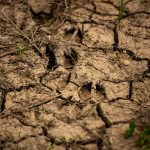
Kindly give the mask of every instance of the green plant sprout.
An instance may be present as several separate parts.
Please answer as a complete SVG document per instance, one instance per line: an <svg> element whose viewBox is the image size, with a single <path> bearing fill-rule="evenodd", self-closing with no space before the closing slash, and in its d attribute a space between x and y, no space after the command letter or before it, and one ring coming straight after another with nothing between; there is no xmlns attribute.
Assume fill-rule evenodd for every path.
<svg viewBox="0 0 150 150"><path fill-rule="evenodd" d="M136 141L136 145L143 148L143 150L150 150L150 127L148 128L147 128L141 133L140 133L139 137Z"/></svg>
<svg viewBox="0 0 150 150"><path fill-rule="evenodd" d="M29 45L23 46L25 47L19 47L21 46L17 45L16 46L18 50L18 55L21 56L22 56L23 52L24 53L27 49L28 51Z"/></svg>
<svg viewBox="0 0 150 150"><path fill-rule="evenodd" d="M150 150L150 126L148 127L147 127L142 131L138 133L138 137L136 141L135 139L135 146L141 147L142 149L143 150ZM125 138L129 138L133 136L136 126L137 127L135 123L136 122L131 122L129 125L129 126L125 132Z"/></svg>
<svg viewBox="0 0 150 150"><path fill-rule="evenodd" d="M55 144L51 144L53 143L49 144L48 149L49 150L53 150L55 148Z"/></svg>
<svg viewBox="0 0 150 150"><path fill-rule="evenodd" d="M135 122L131 122L129 125L128 129L125 131L125 138L128 138L133 136L136 126Z"/></svg>
<svg viewBox="0 0 150 150"><path fill-rule="evenodd" d="M120 3L119 18L118 17L119 21L122 19L125 13L125 11L124 0L121 0Z"/></svg>

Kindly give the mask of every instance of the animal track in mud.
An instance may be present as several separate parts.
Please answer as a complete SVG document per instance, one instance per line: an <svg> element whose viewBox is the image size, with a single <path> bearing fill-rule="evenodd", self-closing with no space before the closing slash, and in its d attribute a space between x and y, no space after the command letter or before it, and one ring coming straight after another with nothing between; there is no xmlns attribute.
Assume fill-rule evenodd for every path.
<svg viewBox="0 0 150 150"><path fill-rule="evenodd" d="M53 45L47 44L46 47L46 55L48 58L47 70L48 69L55 69L55 68L57 64L57 62L55 54L55 49Z"/></svg>
<svg viewBox="0 0 150 150"><path fill-rule="evenodd" d="M50 18L51 20L51 14L42 13L41 11L41 13L37 13L37 14L32 11L31 10L32 16L32 18L37 22L41 24L42 24L46 23Z"/></svg>
<svg viewBox="0 0 150 150"><path fill-rule="evenodd" d="M104 86L99 84L94 85L96 86L96 91L98 95L103 95L104 98L106 98L106 94Z"/></svg>
<svg viewBox="0 0 150 150"><path fill-rule="evenodd" d="M66 68L70 69L74 67L72 66L75 66L76 65L78 60L78 56L77 52L73 49L71 47L71 49L64 52L64 59Z"/></svg>
<svg viewBox="0 0 150 150"><path fill-rule="evenodd" d="M90 98L91 98L91 92L92 86L92 82L85 84L81 87L81 88L79 92L79 95L82 100L86 100Z"/></svg>
<svg viewBox="0 0 150 150"><path fill-rule="evenodd" d="M83 35L83 33L78 26L76 29L75 27L73 27L69 29L65 29L65 38L69 40L74 40L76 42L82 43Z"/></svg>
<svg viewBox="0 0 150 150"><path fill-rule="evenodd" d="M96 96L96 98L101 99L107 98L106 97L105 88L103 87L104 86L96 83L95 85L93 84L94 83L90 82L86 84L83 84L79 91L79 96L81 100L86 100ZM94 86L95 86L95 89L94 90ZM93 90L95 91L93 92L92 93Z"/></svg>

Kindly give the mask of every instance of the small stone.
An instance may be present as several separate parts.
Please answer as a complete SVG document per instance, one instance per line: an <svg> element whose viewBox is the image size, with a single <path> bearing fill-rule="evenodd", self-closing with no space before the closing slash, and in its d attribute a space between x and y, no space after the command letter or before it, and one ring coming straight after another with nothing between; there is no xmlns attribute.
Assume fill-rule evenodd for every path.
<svg viewBox="0 0 150 150"><path fill-rule="evenodd" d="M122 61L124 65L128 66L128 64L129 66L131 62L129 60L126 60Z"/></svg>

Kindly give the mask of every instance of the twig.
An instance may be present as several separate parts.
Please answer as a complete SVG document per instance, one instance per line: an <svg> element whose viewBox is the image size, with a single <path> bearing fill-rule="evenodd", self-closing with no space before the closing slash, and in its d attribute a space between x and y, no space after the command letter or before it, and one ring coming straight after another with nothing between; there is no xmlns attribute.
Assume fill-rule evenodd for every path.
<svg viewBox="0 0 150 150"><path fill-rule="evenodd" d="M65 11L69 10L68 9L68 5L67 0L64 0L65 5L66 9Z"/></svg>
<svg viewBox="0 0 150 150"><path fill-rule="evenodd" d="M15 28L22 36L23 37L27 40L30 44L34 42L22 31L21 31L17 25L4 13L4 9L3 11L0 11L0 12L7 20L8 21L12 24ZM40 54L41 57L42 55L40 48L35 44L31 45L36 49L37 49L39 54ZM4 53L4 55L5 55L5 54Z"/></svg>
<svg viewBox="0 0 150 150"><path fill-rule="evenodd" d="M19 51L20 50L13 50L4 54L0 55L0 59L1 58L8 55L13 54Z"/></svg>
<svg viewBox="0 0 150 150"><path fill-rule="evenodd" d="M0 117L4 117L8 116L13 113L16 113L25 112L34 108L41 106L50 102L62 96L61 95L61 94L58 95L53 97L47 100L46 100L32 104L31 105L31 106L24 107L12 110L7 110L0 113Z"/></svg>
<svg viewBox="0 0 150 150"><path fill-rule="evenodd" d="M49 102L54 100L55 99L60 97L62 95L60 94L50 99L36 103L31 106L30 105L27 109L29 110L33 108L38 107L45 104L49 103Z"/></svg>
<svg viewBox="0 0 150 150"><path fill-rule="evenodd" d="M4 57L8 55L16 53L20 51L18 48L17 50L13 50L5 53L5 54L0 55L0 58ZM32 47L34 45L31 44L27 47Z"/></svg>

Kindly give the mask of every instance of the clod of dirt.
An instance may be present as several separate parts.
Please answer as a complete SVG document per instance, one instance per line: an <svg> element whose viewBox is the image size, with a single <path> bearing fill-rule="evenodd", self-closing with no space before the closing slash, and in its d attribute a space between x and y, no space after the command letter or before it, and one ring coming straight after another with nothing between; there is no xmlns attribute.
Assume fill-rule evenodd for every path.
<svg viewBox="0 0 150 150"><path fill-rule="evenodd" d="M133 52L133 53L136 57L143 58L150 58L150 41L149 34L150 30L149 25L150 18L148 14L140 13L142 14L136 14L133 16L127 18L121 21L120 26L118 31L119 41L119 47L122 49ZM142 17L142 21L141 19Z"/></svg>
<svg viewBox="0 0 150 150"><path fill-rule="evenodd" d="M29 126L25 126L18 120L14 117L9 116L10 117L6 118L1 119L3 118L0 119L1 133L0 132L1 136L1 140L2 139L5 141L15 142L16 140L16 142L21 140L21 139L29 137L33 135L37 135L43 131L38 127L34 128Z"/></svg>
<svg viewBox="0 0 150 150"><path fill-rule="evenodd" d="M118 124L120 125L115 125L110 128L109 127L106 131L107 135L108 136L110 140L109 141L111 145L112 149L118 150L122 149L123 150L133 149L131 150L138 150L137 146L136 148L134 142L135 139L125 139L124 136L124 131L128 128L128 124Z"/></svg>
<svg viewBox="0 0 150 150"><path fill-rule="evenodd" d="M118 124L116 123L126 122L130 121L130 120L135 118L134 114L138 111L138 105L132 103L131 101L127 100L119 100L113 103L103 103L99 104L101 105L102 112L103 110L103 115L107 117L112 124Z"/></svg>
<svg viewBox="0 0 150 150"><path fill-rule="evenodd" d="M92 118L85 118L85 120L83 121L79 121L76 123L72 122L71 124L67 124L63 122L58 121L55 123L55 127L50 129L48 132L50 134L56 138L59 139L63 139L68 140L72 139L85 140L83 141L89 140L93 138L94 138L94 133L96 133L96 130L104 125L102 121L99 118L96 120ZM89 128L91 131L92 129L92 133L88 133Z"/></svg>
<svg viewBox="0 0 150 150"><path fill-rule="evenodd" d="M101 47L103 49L113 49L114 37L113 31L106 28L102 26L98 26L96 27L92 27L84 34L83 43L87 45L87 46L91 48L92 46L92 48Z"/></svg>
<svg viewBox="0 0 150 150"><path fill-rule="evenodd" d="M112 15L112 16L115 15L113 16L118 15L118 9L114 6L116 5L111 5L111 1L110 4L108 1L108 4L106 0L106 2L96 1L98 2L94 2L94 3L96 7L96 11L99 13L103 14L104 15L109 15L107 16Z"/></svg>
<svg viewBox="0 0 150 150"><path fill-rule="evenodd" d="M21 30L33 32L31 31L34 30L35 26L35 23L31 16L30 12L28 10L28 5L27 7L26 3L20 3L16 1L12 4L13 9L12 14L13 12L13 17L12 22L13 20L16 25L18 29L19 28Z"/></svg>
<svg viewBox="0 0 150 150"><path fill-rule="evenodd" d="M45 136L39 136L33 135L33 138L32 136L30 137L25 138L18 143L17 144L15 143L7 142L3 144L3 148L7 150L10 149L11 146L11 150L22 149L28 149L28 150L32 149L36 150L43 149L49 149L51 147L52 143L46 140Z"/></svg>
<svg viewBox="0 0 150 150"><path fill-rule="evenodd" d="M150 83L149 79L144 79L144 82L133 82L133 90L132 88L133 92L131 99L132 99L140 104L141 102L141 104L148 103L150 100Z"/></svg>
<svg viewBox="0 0 150 150"><path fill-rule="evenodd" d="M6 100L5 107L7 110L12 109L23 109L27 107L29 107L29 105L33 105L41 102L41 104L43 100L50 100L55 94L54 92L50 92L46 87L38 86L34 88L32 87L31 87L28 89L23 89L20 91L9 92L6 97Z"/></svg>
<svg viewBox="0 0 150 150"><path fill-rule="evenodd" d="M104 126L104 122L99 118L97 113L94 106L93 108L92 105L85 105L82 109L78 103L77 103L69 101L65 106L59 98L58 100L52 101L49 103L45 105L40 106L39 108L40 112L38 118L37 116L37 120L44 122L47 125L51 123L50 128L48 128L48 134L50 135L56 139L64 141L70 141L75 140L77 141L84 140L82 141L91 140L99 133L96 131L100 131L101 128L102 130ZM84 120L80 119L84 117ZM65 102L67 100L64 100L64 104ZM90 130L93 132L88 132Z"/></svg>
<svg viewBox="0 0 150 150"><path fill-rule="evenodd" d="M133 1L129 1L125 6L125 7L130 13L139 12L143 12L141 11L146 12L150 12L150 7L149 9L150 3L150 1L148 0L140 1L142 0L131 0Z"/></svg>
<svg viewBox="0 0 150 150"><path fill-rule="evenodd" d="M46 14L50 14L51 13L52 3L51 1L43 0L28 0L28 5L30 5L34 13L37 14L42 12Z"/></svg>
<svg viewBox="0 0 150 150"><path fill-rule="evenodd" d="M7 77L6 75L5 77L5 74L2 69L1 72L3 73L2 77L0 74L0 89L3 90L13 89L13 84L11 84L11 83Z"/></svg>
<svg viewBox="0 0 150 150"><path fill-rule="evenodd" d="M54 90L58 90L57 89L59 90L61 89L61 90L65 88L69 82L69 80L70 76L68 71L62 67L58 67L58 68L53 71L54 72L49 72L44 78L43 76L42 82L43 84L50 88Z"/></svg>
<svg viewBox="0 0 150 150"><path fill-rule="evenodd" d="M74 20L78 20L78 22L90 21L90 19L89 18L92 13L92 12L89 11L83 8L78 8L74 9L71 13L71 19Z"/></svg>
<svg viewBox="0 0 150 150"><path fill-rule="evenodd" d="M28 0L28 4L32 15L32 17L35 21L36 22L40 24L46 23L48 20L52 18L52 9L53 5L52 1L42 0Z"/></svg>
<svg viewBox="0 0 150 150"><path fill-rule="evenodd" d="M45 73L46 69L45 70L46 60L41 60L39 56L35 53L34 54L33 50L31 51L26 51L19 57L18 55L12 56L7 56L1 59L0 68L6 67L5 70L1 71L3 72L3 78L0 78L0 80L3 80L5 77L6 79L6 83L5 82L2 81L1 84L2 87L7 87L19 88L21 86L26 86L30 84L35 84L39 82L39 76L44 73ZM9 84L6 86L6 84L7 82Z"/></svg>
<svg viewBox="0 0 150 150"><path fill-rule="evenodd" d="M130 60L130 63L126 64L126 60L130 59L126 57L122 58L118 58L118 56L114 53L110 55L108 54L106 58L106 55L104 53L98 51L86 53L86 59L85 57L81 57L82 61L81 63L76 65L72 73L71 80L81 86L82 85L86 82L88 81L92 81L95 83L93 84L101 82L103 80L115 81L117 82L129 80L138 80L143 77L142 75L145 70L147 70L147 61L136 61Z"/></svg>
<svg viewBox="0 0 150 150"><path fill-rule="evenodd" d="M63 96L63 97L67 98L71 98L71 100L76 101L78 101L79 103L80 99L78 92L79 86L78 85L73 83L74 82L69 82L71 83L68 83L66 87L61 91Z"/></svg>
<svg viewBox="0 0 150 150"><path fill-rule="evenodd" d="M16 4L14 7L14 11L13 14L16 25L21 29L23 28L24 24L27 19L27 16L25 12L27 11L27 8L23 5Z"/></svg>
<svg viewBox="0 0 150 150"><path fill-rule="evenodd" d="M129 94L129 84L127 82L117 83L106 82L102 82L103 86L105 87L106 95L109 100L117 99L118 98L122 98L127 99Z"/></svg>

